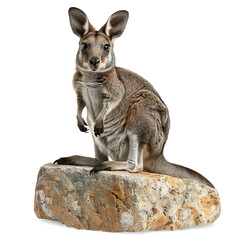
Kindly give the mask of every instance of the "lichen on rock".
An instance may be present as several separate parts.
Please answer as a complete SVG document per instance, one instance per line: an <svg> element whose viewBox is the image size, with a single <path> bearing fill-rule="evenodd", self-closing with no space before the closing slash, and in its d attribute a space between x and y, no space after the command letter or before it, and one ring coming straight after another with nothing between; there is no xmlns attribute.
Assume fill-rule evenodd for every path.
<svg viewBox="0 0 240 240"><path fill-rule="evenodd" d="M105 171L90 175L90 167L69 166L46 164L40 168L36 185L34 210L38 218L49 219L56 220L66 225L80 229L99 230L113 232L124 232L122 231L134 232L154 230L169 230L182 229L197 225L206 224L214 222L220 214L220 202L217 190L199 183L194 180L176 178L168 176L146 172L132 173L124 171Z"/></svg>

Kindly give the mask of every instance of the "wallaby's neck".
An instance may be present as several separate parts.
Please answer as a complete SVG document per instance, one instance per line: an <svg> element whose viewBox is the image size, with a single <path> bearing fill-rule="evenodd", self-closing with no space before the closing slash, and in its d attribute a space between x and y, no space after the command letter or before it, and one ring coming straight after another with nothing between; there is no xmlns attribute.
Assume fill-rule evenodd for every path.
<svg viewBox="0 0 240 240"><path fill-rule="evenodd" d="M113 77L117 75L116 71L115 66L110 69L106 71L101 72L95 71L97 72L91 71L87 71L80 69L78 69L82 76L83 76L83 80L88 81L92 81L96 80L100 78L106 77L107 78Z"/></svg>

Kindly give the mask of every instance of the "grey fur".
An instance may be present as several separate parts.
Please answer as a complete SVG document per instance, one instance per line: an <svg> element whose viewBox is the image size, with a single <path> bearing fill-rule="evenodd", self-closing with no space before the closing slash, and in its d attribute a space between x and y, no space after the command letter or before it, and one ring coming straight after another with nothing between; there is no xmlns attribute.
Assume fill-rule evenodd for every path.
<svg viewBox="0 0 240 240"><path fill-rule="evenodd" d="M137 74L125 69L121 68L115 66L115 60L111 38L105 34L107 24L110 20L112 24L108 24L108 32L116 33L115 37L121 35L125 27L128 17L127 11L120 11L111 16L106 24L98 31L90 30L81 37L79 50L77 56L77 68L74 78L73 84L77 95L78 103L78 111L77 115L79 130L86 132L86 123L82 116L82 110L86 105L87 111L87 122L94 141L95 149L95 159L86 158L81 156L74 156L57 160L56 163L61 164L87 165L94 166L91 172L96 172L104 170L126 170L132 172L144 170L178 177L194 179L213 188L213 186L208 180L198 173L190 169L174 164L167 162L163 154L164 146L167 141L170 123L168 110L167 107L151 84ZM92 57L101 59L100 65L93 69L89 67L89 61ZM76 23L76 8L74 11L74 32L77 32L76 26L87 23L82 22ZM111 47L107 53L102 47L107 43ZM80 10L80 15L88 21L86 15ZM81 49L82 43L87 44L87 48ZM115 161L108 161L109 157ZM114 25L113 29L109 29L112 25Z"/></svg>

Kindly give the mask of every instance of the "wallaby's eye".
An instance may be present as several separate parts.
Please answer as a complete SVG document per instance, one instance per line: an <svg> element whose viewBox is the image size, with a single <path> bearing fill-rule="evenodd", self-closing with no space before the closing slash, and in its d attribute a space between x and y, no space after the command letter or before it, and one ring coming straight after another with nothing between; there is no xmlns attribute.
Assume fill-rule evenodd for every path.
<svg viewBox="0 0 240 240"><path fill-rule="evenodd" d="M109 50L110 45L109 44L105 44L104 46L104 50L106 51L110 51Z"/></svg>
<svg viewBox="0 0 240 240"><path fill-rule="evenodd" d="M81 45L81 49L83 50L87 49L88 46L86 42L85 44L84 41Z"/></svg>

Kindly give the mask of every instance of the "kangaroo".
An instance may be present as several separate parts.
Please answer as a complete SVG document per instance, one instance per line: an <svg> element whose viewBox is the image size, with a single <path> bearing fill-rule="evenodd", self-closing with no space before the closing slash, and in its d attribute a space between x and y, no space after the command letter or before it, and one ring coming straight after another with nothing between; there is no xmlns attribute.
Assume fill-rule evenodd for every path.
<svg viewBox="0 0 240 240"><path fill-rule="evenodd" d="M81 10L77 8L70 8L69 12L70 24L73 31L80 38L79 47L76 58L76 70L73 80L73 84L77 97L77 120L80 131L84 132L88 132L87 124L93 137L95 152L95 158L85 157L76 155L58 159L54 163L61 164L83 166L92 166L91 174L105 170L111 171L118 170L125 170L131 172L136 172L144 170L149 172L163 174L183 178L189 178L214 188L211 182L198 173L188 168L168 162L165 158L163 153L165 144L167 140L170 126L169 112L167 107L157 92L150 83L135 73L125 69L115 66L115 57L113 49L115 39L121 36L126 26L129 15L126 10L118 11L111 15L105 24L97 31L90 23L86 14ZM85 106L87 109L87 123L82 116L82 112ZM108 161L109 156L113 161Z"/></svg>

